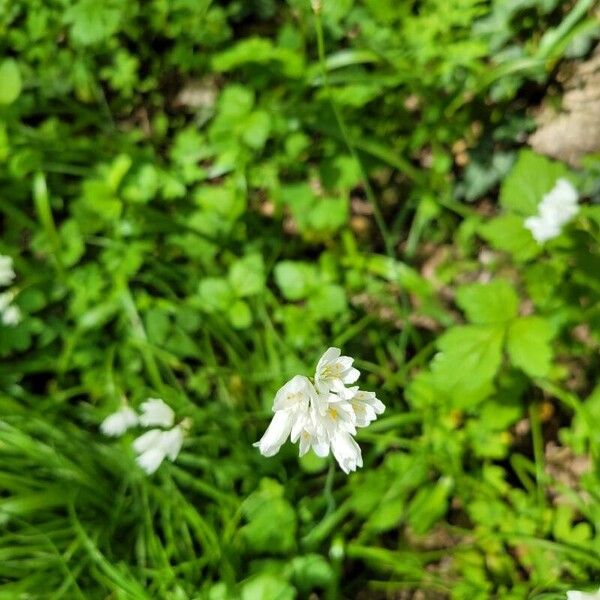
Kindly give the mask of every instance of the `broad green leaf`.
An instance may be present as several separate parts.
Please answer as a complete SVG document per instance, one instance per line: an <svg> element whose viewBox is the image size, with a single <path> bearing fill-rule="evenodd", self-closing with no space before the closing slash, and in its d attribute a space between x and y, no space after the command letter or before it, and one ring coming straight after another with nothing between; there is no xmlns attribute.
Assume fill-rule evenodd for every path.
<svg viewBox="0 0 600 600"><path fill-rule="evenodd" d="M242 300L238 300L230 306L227 313L229 320L233 327L237 329L244 329L248 327L252 324L252 314L250 308L246 302Z"/></svg>
<svg viewBox="0 0 600 600"><path fill-rule="evenodd" d="M333 569L324 557L318 554L310 554L296 557L292 560L293 580L296 586L302 591L308 592L316 587L325 588L334 576Z"/></svg>
<svg viewBox="0 0 600 600"><path fill-rule="evenodd" d="M266 573L260 573L244 582L241 589L241 600L293 600L297 597L296 590L289 583L277 576Z"/></svg>
<svg viewBox="0 0 600 600"><path fill-rule="evenodd" d="M231 186L222 186L203 186L197 189L194 196L195 201L208 212L212 212L215 216L219 216L225 221L233 221L243 214L245 207L245 198L240 194Z"/></svg>
<svg viewBox="0 0 600 600"><path fill-rule="evenodd" d="M492 219L479 227L479 232L482 237L491 244L493 248L506 252L512 255L516 261L526 261L538 255L542 251L542 247L535 241L529 230L524 227L524 218L518 215L512 214L505 214Z"/></svg>
<svg viewBox="0 0 600 600"><path fill-rule="evenodd" d="M390 257L374 254L367 259L366 266L368 271L381 277L387 280L398 284L407 290L421 296L426 296L431 294L433 290L431 284L415 269Z"/></svg>
<svg viewBox="0 0 600 600"><path fill-rule="evenodd" d="M566 257L560 255L552 257L552 261L540 262L531 265L524 273L524 277L528 295L536 305L541 306L554 301L554 292L560 284L567 266Z"/></svg>
<svg viewBox="0 0 600 600"><path fill-rule="evenodd" d="M424 534L447 512L448 506L448 499L454 483L450 477L442 477L436 484L427 486L420 489L412 500L407 511L407 520L415 533L420 534Z"/></svg>
<svg viewBox="0 0 600 600"><path fill-rule="evenodd" d="M321 319L330 320L342 313L347 309L347 302L345 292L341 286L335 284L319 285L313 290L308 299L308 307L315 319Z"/></svg>
<svg viewBox="0 0 600 600"><path fill-rule="evenodd" d="M147 335L150 342L157 345L162 345L165 341L171 328L169 317L167 312L159 308L150 308L145 315L145 326Z"/></svg>
<svg viewBox="0 0 600 600"><path fill-rule="evenodd" d="M7 105L13 103L19 96L21 92L22 86L21 76L18 64L13 58L6 58L0 65L0 105L3 104Z"/></svg>
<svg viewBox="0 0 600 600"><path fill-rule="evenodd" d="M264 288L265 282L264 263L261 255L257 254L251 254L235 261L230 268L228 276L229 282L234 291L238 297L244 297L260 293Z"/></svg>
<svg viewBox="0 0 600 600"><path fill-rule="evenodd" d="M234 299L234 294L227 280L223 278L210 277L202 280L199 285L198 294L202 309L207 312L226 311Z"/></svg>
<svg viewBox="0 0 600 600"><path fill-rule="evenodd" d="M173 354L182 358L198 358L200 355L200 351L196 343L192 337L178 327L175 327L165 344L165 349Z"/></svg>
<svg viewBox="0 0 600 600"><path fill-rule="evenodd" d="M284 297L288 300L294 301L303 299L308 295L313 286L317 285L317 272L314 266L307 263L296 261L282 261L275 266L274 271L275 280Z"/></svg>
<svg viewBox="0 0 600 600"><path fill-rule="evenodd" d="M539 155L530 150L521 150L515 165L502 184L500 192L500 203L505 209L513 211L521 215L532 215L537 213L538 206L544 195L551 191L559 178L567 176L569 172L566 166L560 163Z"/></svg>
<svg viewBox="0 0 600 600"><path fill-rule="evenodd" d="M300 77L303 72L303 60L302 55L287 48L277 47L269 38L251 37L237 42L234 46L214 57L212 62L213 68L217 71L229 71L244 65L253 63L263 65L268 65L272 63L279 67L284 74L289 77Z"/></svg>
<svg viewBox="0 0 600 600"><path fill-rule="evenodd" d="M284 488L274 480L262 479L260 489L251 494L244 502L242 506L242 511L247 523L240 530L240 534L246 548L254 553L286 554L294 550L296 546L296 515L294 510L287 500L283 497Z"/></svg>
<svg viewBox="0 0 600 600"><path fill-rule="evenodd" d="M505 322L517 316L519 299L512 285L507 281L498 279L488 283L477 283L465 285L458 289L456 296L457 303L465 313L469 321L476 324L499 323Z"/></svg>
<svg viewBox="0 0 600 600"><path fill-rule="evenodd" d="M396 453L388 455L384 464L386 477L384 483L384 489L379 493L377 506L370 511L365 526L368 530L380 532L397 527L401 520L405 517L407 500L412 491L423 486L428 479L428 468L426 462L419 457L407 454Z"/></svg>
<svg viewBox="0 0 600 600"><path fill-rule="evenodd" d="M122 192L123 197L128 200L133 202L144 203L148 202L153 199L157 192L159 187L159 174L156 168L150 164L145 164L130 177Z"/></svg>
<svg viewBox="0 0 600 600"><path fill-rule="evenodd" d="M346 197L331 197L329 198L319 198L315 201L308 214L307 230L322 233L333 233L339 230L347 222L349 209Z"/></svg>
<svg viewBox="0 0 600 600"><path fill-rule="evenodd" d="M507 341L507 350L512 364L519 368L532 377L542 377L547 375L550 369L553 351L550 342L554 334L554 330L550 322L540 317L531 316L517 319L509 326Z"/></svg>
<svg viewBox="0 0 600 600"><path fill-rule="evenodd" d="M487 325L470 325L451 328L436 341L440 351L434 358L431 365L433 381L437 388L448 394L456 407L468 407L480 401L490 394L493 389L493 380L501 364L504 327L496 324Z"/></svg>
<svg viewBox="0 0 600 600"><path fill-rule="evenodd" d="M271 128L271 119L269 115L266 111L258 110L251 113L244 121L241 125L241 136L245 143L251 148L255 150L259 150L263 148L269 136Z"/></svg>
<svg viewBox="0 0 600 600"><path fill-rule="evenodd" d="M123 3L119 0L80 0L65 11L63 18L64 22L71 25L71 37L77 43L83 45L91 45L103 41L117 31L122 15Z"/></svg>
<svg viewBox="0 0 600 600"><path fill-rule="evenodd" d="M503 459L506 455L511 438L506 432L494 430L479 422L480 421L475 419L468 422L465 428L472 450L477 457L498 460Z"/></svg>

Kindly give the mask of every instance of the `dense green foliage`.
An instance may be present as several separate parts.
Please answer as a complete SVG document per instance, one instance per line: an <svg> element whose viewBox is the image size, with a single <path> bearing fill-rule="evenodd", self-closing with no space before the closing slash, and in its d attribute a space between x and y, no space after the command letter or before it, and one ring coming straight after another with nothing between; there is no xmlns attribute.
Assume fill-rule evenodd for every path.
<svg viewBox="0 0 600 600"><path fill-rule="evenodd" d="M535 126L529 108L540 101L562 60L584 59L599 34L591 0L422 0L322 0L322 15L315 16L309 0L137 0L0 0L0 254L14 258L16 303L24 319L0 330L0 599L259 599L404 597L423 589L426 598L481 599L565 598L564 591L600 582L600 482L594 461L600 451L600 387L596 387L600 318L600 159L590 155L577 171L520 147ZM298 461L297 448L288 443L275 458L262 458L251 444L265 431L275 390L294 373L309 373L318 356L330 345L343 347L388 408L380 420L359 435L366 466L348 477L311 454ZM100 435L98 424L125 399L134 407L147 397L161 397L192 424L180 457L149 478L135 465L131 433L115 441ZM579 213L558 238L540 246L523 224L561 176L571 181L584 199Z"/></svg>

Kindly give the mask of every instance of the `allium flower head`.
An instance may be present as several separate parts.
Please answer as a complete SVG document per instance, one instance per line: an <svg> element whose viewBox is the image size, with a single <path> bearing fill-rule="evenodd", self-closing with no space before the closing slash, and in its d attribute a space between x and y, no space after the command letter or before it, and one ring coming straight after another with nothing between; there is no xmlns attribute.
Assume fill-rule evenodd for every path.
<svg viewBox="0 0 600 600"><path fill-rule="evenodd" d="M561 177L550 192L544 196L538 207L538 214L525 219L525 227L530 230L535 240L541 244L558 236L564 225L570 221L578 212L578 194L572 183Z"/></svg>
<svg viewBox="0 0 600 600"><path fill-rule="evenodd" d="M175 461L180 451L189 423L186 419L174 427L175 413L162 399L150 398L141 404L141 414L139 415L129 407L125 406L105 419L99 427L104 435L116 437L124 434L127 429L139 425L143 427L155 427L136 438L133 443L137 464L149 475L157 470L165 458Z"/></svg>
<svg viewBox="0 0 600 600"><path fill-rule="evenodd" d="M0 323L6 326L14 326L21 322L22 316L20 308L12 303L18 291L13 288L1 293L0 294ZM15 276L12 266L12 258L7 256L0 255L0 286L4 286L9 284Z"/></svg>
<svg viewBox="0 0 600 600"><path fill-rule="evenodd" d="M112 437L118 437L124 434L128 429L137 425L138 423L138 417L134 410L127 406L125 406L114 413L105 418L100 427L102 433L107 436Z"/></svg>
<svg viewBox="0 0 600 600"><path fill-rule="evenodd" d="M149 475L155 472L167 456L172 462L176 460L182 445L184 436L184 430L182 425L180 424L167 431L156 429L149 430L136 439L133 443L133 448L137 455L136 460L137 464Z"/></svg>
<svg viewBox="0 0 600 600"><path fill-rule="evenodd" d="M0 286L7 286L12 282L15 277L15 273L13 267L13 259L9 256L0 255Z"/></svg>
<svg viewBox="0 0 600 600"><path fill-rule="evenodd" d="M146 427L151 426L158 426L168 428L172 427L174 422L175 416L173 411L162 399L150 398L140 405L141 413L139 420L141 425Z"/></svg>
<svg viewBox="0 0 600 600"><path fill-rule="evenodd" d="M15 305L11 305L6 308L2 313L2 323L8 326L12 326L16 325L20 323L22 319L22 315L19 307Z"/></svg>
<svg viewBox="0 0 600 600"><path fill-rule="evenodd" d="M573 590L567 592L567 600L600 600L600 589L596 592L589 592L577 591Z"/></svg>
<svg viewBox="0 0 600 600"><path fill-rule="evenodd" d="M352 366L353 358L341 355L339 348L329 348L318 362L313 382L305 376L297 375L285 384L276 394L273 406L274 415L265 433L259 441L254 444L264 456L274 456L289 437L293 443L299 441L299 455L304 455L311 447L318 456L327 456L330 450L344 472L348 473L362 466L361 450L353 437L356 433L356 428L368 426L386 408L373 392L360 391L358 386L347 387L357 381L360 372Z"/></svg>

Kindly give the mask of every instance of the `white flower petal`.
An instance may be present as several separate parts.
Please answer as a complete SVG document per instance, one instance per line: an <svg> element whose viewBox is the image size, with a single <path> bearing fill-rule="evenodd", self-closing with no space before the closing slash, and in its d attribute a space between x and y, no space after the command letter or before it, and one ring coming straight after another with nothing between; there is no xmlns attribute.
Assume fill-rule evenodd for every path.
<svg viewBox="0 0 600 600"><path fill-rule="evenodd" d="M326 441L321 439L315 438L312 443L312 448L316 455L322 458L329 456L329 443Z"/></svg>
<svg viewBox="0 0 600 600"><path fill-rule="evenodd" d="M269 457L275 455L279 450L290 434L294 420L294 416L292 412L287 410L276 411L267 429L262 437L258 442L254 443L254 446L259 448L260 453L264 456Z"/></svg>
<svg viewBox="0 0 600 600"><path fill-rule="evenodd" d="M334 347L329 347L325 352L318 361L316 369L317 372L321 371L326 365L337 360L341 355L341 349Z"/></svg>
<svg viewBox="0 0 600 600"><path fill-rule="evenodd" d="M15 305L11 305L6 308L2 313L2 320L3 324L8 326L12 326L16 325L22 321L22 315L20 309Z"/></svg>
<svg viewBox="0 0 600 600"><path fill-rule="evenodd" d="M110 437L115 437L120 436L125 433L126 430L137 425L138 421L136 413L129 407L124 407L105 418L101 424L100 429L103 434Z"/></svg>
<svg viewBox="0 0 600 600"><path fill-rule="evenodd" d="M149 475L153 474L158 468L164 459L166 455L165 449L161 447L151 447L136 457L137 464Z"/></svg>
<svg viewBox="0 0 600 600"><path fill-rule="evenodd" d="M338 432L331 440L331 449L336 460L344 472L348 474L363 465L360 447L349 433Z"/></svg>
<svg viewBox="0 0 600 600"><path fill-rule="evenodd" d="M141 425L146 427L151 426L159 426L169 428L173 426L175 416L173 411L162 399L149 398L140 406L141 414L139 420Z"/></svg>
<svg viewBox="0 0 600 600"><path fill-rule="evenodd" d="M356 425L359 427L363 427L367 426L376 419L378 415L383 413L385 409L385 405L377 398L375 393L366 391L359 390L349 401L349 402L353 409L356 416Z"/></svg>
<svg viewBox="0 0 600 600"><path fill-rule="evenodd" d="M578 201L578 192L568 180L560 177L550 192L544 196L538 207L538 214L524 220L524 226L531 231L532 235L537 242L541 244L560 235L563 226L571 220L579 212Z"/></svg>
<svg viewBox="0 0 600 600"><path fill-rule="evenodd" d="M536 241L541 244L560 235L560 227L555 222L547 220L537 216L526 218L525 221L525 227L529 230Z"/></svg>
<svg viewBox="0 0 600 600"><path fill-rule="evenodd" d="M308 403L311 397L315 395L314 388L312 384L306 376L296 375L277 391L274 401L273 410L276 411L296 408L301 403Z"/></svg>
<svg viewBox="0 0 600 600"><path fill-rule="evenodd" d="M160 444L167 456L171 461L175 461L182 447L184 435L182 428L179 425L170 430L162 433Z"/></svg>
<svg viewBox="0 0 600 600"><path fill-rule="evenodd" d="M355 382L360 375L359 371L352 367L353 359L347 356L341 356L340 349L331 347L325 352L318 362L315 374L315 384L316 388L319 393L326 393L333 390L340 394L343 394L342 389L345 384L351 384Z"/></svg>
<svg viewBox="0 0 600 600"><path fill-rule="evenodd" d="M587 592L572 590L567 592L567 600L600 600L600 589L596 592Z"/></svg>
<svg viewBox="0 0 600 600"><path fill-rule="evenodd" d="M15 277L15 273L13 267L13 261L12 257L8 256L0 255L0 286L6 286L10 284Z"/></svg>
<svg viewBox="0 0 600 600"><path fill-rule="evenodd" d="M163 431L159 429L153 429L146 432L134 440L133 447L136 453L139 454L143 453L150 449L155 448L159 446Z"/></svg>

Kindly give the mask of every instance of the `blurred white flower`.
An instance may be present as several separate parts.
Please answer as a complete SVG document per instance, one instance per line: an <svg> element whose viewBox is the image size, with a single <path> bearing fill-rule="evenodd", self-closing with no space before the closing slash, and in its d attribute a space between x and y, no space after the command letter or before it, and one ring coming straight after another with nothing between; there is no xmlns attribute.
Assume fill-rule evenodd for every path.
<svg viewBox="0 0 600 600"><path fill-rule="evenodd" d="M127 429L139 425L145 427L163 427L164 429L153 428L135 439L133 443L137 464L149 475L156 471L165 458L175 461L181 448L186 430L189 426L189 420L184 420L173 428L175 416L174 412L163 400L155 398L148 398L141 406L141 416L129 407L125 406L105 419L100 426L102 432L106 435L115 437L124 434Z"/></svg>
<svg viewBox="0 0 600 600"><path fill-rule="evenodd" d="M299 440L299 455L303 456L311 447L318 456L328 456L330 449L343 471L348 473L363 465L360 448L352 436L356 434L356 427L365 427L384 411L385 407L373 392L360 391L358 386L346 387L358 379L359 371L352 367L353 358L341 355L339 348L329 348L317 363L314 384L306 377L297 375L285 384L276 394L273 406L274 415L265 433L259 441L254 444L264 456L274 456L289 437L293 443Z"/></svg>
<svg viewBox="0 0 600 600"><path fill-rule="evenodd" d="M2 313L2 320L3 324L8 326L12 326L16 325L22 321L22 315L20 309L15 305L11 305L6 308Z"/></svg>
<svg viewBox="0 0 600 600"><path fill-rule="evenodd" d="M567 600L600 600L600 589L596 592L586 592L571 590L573 591L567 591Z"/></svg>
<svg viewBox="0 0 600 600"><path fill-rule="evenodd" d="M13 259L9 256L0 255L0 286L7 286L12 282L15 277L15 273L13 267Z"/></svg>
<svg viewBox="0 0 600 600"><path fill-rule="evenodd" d="M157 429L153 429L143 434L133 442L133 447L137 455L136 460L137 464L149 475L154 473L158 468L164 459L168 457L171 461L175 461L180 451L183 442L184 434L184 429L182 423L167 431Z"/></svg>
<svg viewBox="0 0 600 600"><path fill-rule="evenodd" d="M0 294L0 322L7 326L14 326L21 322L22 318L21 312L18 306L12 304L17 292L15 289L10 289ZM0 285L6 285L6 280L2 280L3 273L2 272L2 263L3 259L8 259L12 265L12 260L10 257L0 256ZM13 277L14 273L10 267Z"/></svg>
<svg viewBox="0 0 600 600"><path fill-rule="evenodd" d="M150 398L140 405L141 413L139 420L141 425L146 427L153 426L160 426L165 428L169 428L173 426L175 416L173 411L162 399Z"/></svg>
<svg viewBox="0 0 600 600"><path fill-rule="evenodd" d="M538 214L524 220L525 227L530 230L535 240L541 244L558 236L564 225L570 221L578 212L578 192L567 179L559 178L551 191L544 196L538 207Z"/></svg>
<svg viewBox="0 0 600 600"><path fill-rule="evenodd" d="M117 437L123 435L128 429L137 425L138 423L138 417L134 410L127 406L125 406L103 420L100 426L101 432L105 435L111 437Z"/></svg>
<svg viewBox="0 0 600 600"><path fill-rule="evenodd" d="M10 326L18 324L22 318L21 309L12 303L16 294L14 290L9 290L0 294L0 321L5 325Z"/></svg>

